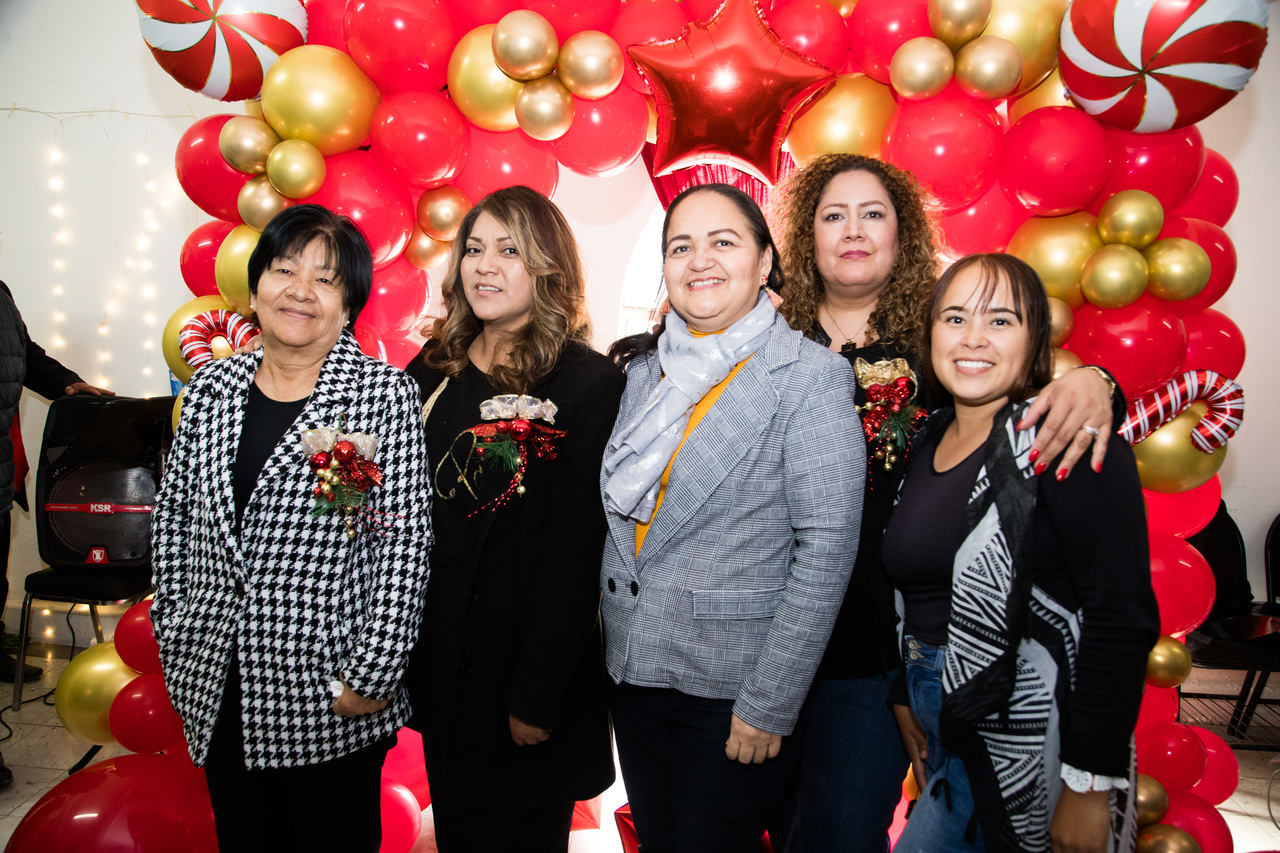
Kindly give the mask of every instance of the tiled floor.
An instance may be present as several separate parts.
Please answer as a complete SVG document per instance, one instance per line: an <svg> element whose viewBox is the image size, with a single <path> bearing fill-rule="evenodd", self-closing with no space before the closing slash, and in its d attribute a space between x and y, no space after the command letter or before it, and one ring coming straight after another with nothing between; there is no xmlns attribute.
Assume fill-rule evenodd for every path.
<svg viewBox="0 0 1280 853"><path fill-rule="evenodd" d="M10 710L11 686L0 684L0 719L14 730L12 736L0 743L0 753L14 774L14 784L0 793L0 845L6 844L21 819L47 791L67 776L67 770L83 757L88 746L61 727L50 697L49 705L39 699L53 688L66 664L66 646L36 646L32 647L29 661L45 668L43 676L25 687L23 708L17 712ZM1235 794L1219 807L1233 834L1235 853L1280 850L1280 829L1268 815L1268 788L1273 775L1280 767L1270 762L1280 751L1280 746L1275 750L1237 750L1242 780ZM620 782L603 795L601 829L574 832L570 853L618 853L622 850L613 820L613 812L626 798ZM1197 691L1226 692L1237 688L1238 676L1197 672L1192 677ZM423 832L411 853L436 853L429 809L424 813ZM125 752L117 744L104 747L93 759L103 760ZM1276 814L1280 818L1280 777L1270 800ZM1280 688L1268 692L1280 696Z"/></svg>

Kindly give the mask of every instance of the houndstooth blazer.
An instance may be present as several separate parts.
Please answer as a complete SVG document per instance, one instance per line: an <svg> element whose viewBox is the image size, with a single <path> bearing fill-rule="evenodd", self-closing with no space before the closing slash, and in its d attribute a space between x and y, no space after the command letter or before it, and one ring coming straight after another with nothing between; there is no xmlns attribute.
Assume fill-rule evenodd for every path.
<svg viewBox="0 0 1280 853"><path fill-rule="evenodd" d="M153 516L154 573L157 590L152 615L169 693L182 718L192 759L203 765L218 713L232 648L237 650L242 682L245 758L249 769L315 764L358 750L396 732L411 715L407 694L401 683L409 651L417 637L427 579L431 538L426 454L417 384L402 372L361 354L354 338L345 332L327 357L306 407L265 464L235 537L232 467L242 429L247 392L262 359L262 351L215 361L196 372L184 398L182 416ZM377 461L385 475L384 484L369 491L369 507L387 528L348 540L337 513L311 518L315 478L299 445L300 429L338 426L345 412L345 432L366 432L379 438ZM390 701L381 712L350 719L334 715L329 682L341 675L360 696Z"/></svg>
<svg viewBox="0 0 1280 853"><path fill-rule="evenodd" d="M771 733L790 734L825 648L856 558L865 476L865 442L854 403L856 380L846 359L807 340L777 316L766 344L746 362L678 451L661 504L637 557L634 522L606 509L610 529L601 575L607 666L614 681L674 689L696 696L735 700L734 713L745 722ZM632 361L615 432L643 409L662 376L656 351Z"/></svg>

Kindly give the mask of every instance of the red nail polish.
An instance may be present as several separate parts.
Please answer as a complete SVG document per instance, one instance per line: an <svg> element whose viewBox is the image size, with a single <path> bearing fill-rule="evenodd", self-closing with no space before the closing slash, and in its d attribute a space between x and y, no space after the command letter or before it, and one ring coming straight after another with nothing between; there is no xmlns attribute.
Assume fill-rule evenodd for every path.
<svg viewBox="0 0 1280 853"><path fill-rule="evenodd" d="M1068 474L1068 469L1064 468L1058 470L1055 475L1058 482L1061 482L1065 480Z"/></svg>
<svg viewBox="0 0 1280 853"><path fill-rule="evenodd" d="M1038 458L1040 454L1039 450L1033 448L1029 453L1028 458L1030 463L1034 463Z"/></svg>
<svg viewBox="0 0 1280 853"><path fill-rule="evenodd" d="M1102 469L1102 463L1098 462L1100 463L1095 463L1092 467L1095 473L1100 474Z"/></svg>
<svg viewBox="0 0 1280 853"><path fill-rule="evenodd" d="M1041 462L1036 464L1033 470L1035 475L1039 475L1043 473L1047 468L1047 463Z"/></svg>

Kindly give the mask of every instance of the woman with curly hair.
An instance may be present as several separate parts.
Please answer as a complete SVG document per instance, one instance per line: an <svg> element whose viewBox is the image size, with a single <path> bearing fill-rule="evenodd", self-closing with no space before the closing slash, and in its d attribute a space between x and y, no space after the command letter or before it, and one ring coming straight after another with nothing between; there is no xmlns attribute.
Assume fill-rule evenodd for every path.
<svg viewBox="0 0 1280 853"><path fill-rule="evenodd" d="M889 687L900 663L892 587L881 566L881 539L911 437L924 414L943 404L916 380L928 322L928 306L939 274L938 233L926 207L925 194L912 175L882 161L861 155L831 154L819 158L795 174L783 193L780 212L785 286L780 310L795 329L848 358L858 377L856 402L863 413L869 461L857 564L800 724L804 750L798 791L780 825L770 831L776 845L791 853L830 849L889 850L887 834L908 762L902 738L924 739L918 731L900 733L889 707ZM1062 480L1092 444L1092 467L1100 468L1115 414L1115 383L1099 369L1076 369L1046 387L1018 426L1026 429L1044 417L1032 450L1037 475L1054 462L1055 478Z"/></svg>
<svg viewBox="0 0 1280 853"><path fill-rule="evenodd" d="M519 849L549 853L566 851L575 800L590 799L612 783L614 774L607 706L609 688L600 645L598 571L607 528L597 478L626 378L611 361L590 348L583 270L574 237L558 207L530 188L516 186L487 195L464 216L442 288L448 315L407 371L421 386L437 536L419 641L411 657L408 680L417 726L422 731L439 849L444 852L501 850L519 837Z"/></svg>

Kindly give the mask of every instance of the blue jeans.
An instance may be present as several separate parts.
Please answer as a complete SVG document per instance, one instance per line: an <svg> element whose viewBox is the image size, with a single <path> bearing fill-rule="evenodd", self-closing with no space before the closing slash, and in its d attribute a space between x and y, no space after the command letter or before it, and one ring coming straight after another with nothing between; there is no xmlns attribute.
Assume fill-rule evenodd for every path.
<svg viewBox="0 0 1280 853"><path fill-rule="evenodd" d="M927 645L908 637L906 670L908 691L912 709L927 737L928 756L925 762L927 783L895 848L895 853L980 853L986 849L978 823L968 773L962 760L939 743L939 722L942 697L940 647Z"/></svg>
<svg viewBox="0 0 1280 853"><path fill-rule="evenodd" d="M817 679L811 689L802 723L803 751L798 789L788 833L770 831L776 851L790 853L822 853L841 850L886 853L889 849L888 831L901 796L902 782L910 764L894 717L888 705L889 687L895 673L863 678Z"/></svg>

